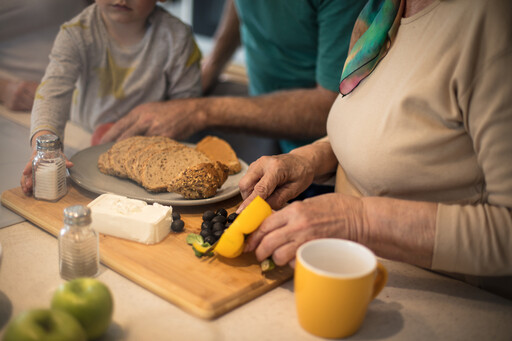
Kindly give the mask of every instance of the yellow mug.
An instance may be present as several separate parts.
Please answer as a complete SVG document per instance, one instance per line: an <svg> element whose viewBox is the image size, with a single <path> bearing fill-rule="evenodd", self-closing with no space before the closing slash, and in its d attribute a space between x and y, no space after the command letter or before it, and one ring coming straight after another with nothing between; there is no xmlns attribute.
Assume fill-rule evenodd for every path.
<svg viewBox="0 0 512 341"><path fill-rule="evenodd" d="M314 335L326 338L340 338L347 337L355 333L360 327L364 319L369 303L376 297L386 284L388 275L384 266L378 262L373 252L364 246L348 240L327 238L310 241L299 247L296 254L296 262L294 280L294 287L297 312L300 325L307 331Z"/></svg>

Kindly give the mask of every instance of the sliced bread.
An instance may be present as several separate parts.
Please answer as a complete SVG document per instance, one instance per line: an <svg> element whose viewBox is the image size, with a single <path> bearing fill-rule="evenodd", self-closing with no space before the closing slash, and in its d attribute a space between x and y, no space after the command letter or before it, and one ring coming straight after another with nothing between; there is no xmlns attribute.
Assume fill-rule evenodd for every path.
<svg viewBox="0 0 512 341"><path fill-rule="evenodd" d="M130 157L131 161L127 162L127 167L131 168L127 168L127 172L130 178L140 184L142 180L141 176L142 170L146 165L149 158L165 149L173 148L174 149L180 149L185 147L184 145L174 140L167 138L161 139L155 139L147 141L141 148L133 152Z"/></svg>
<svg viewBox="0 0 512 341"><path fill-rule="evenodd" d="M141 169L140 175L142 185L147 191L158 192L166 191L170 182L184 170L192 166L202 163L210 163L211 161L203 154L190 147L184 146L181 148L169 147L154 154L144 161L144 165Z"/></svg>
<svg viewBox="0 0 512 341"><path fill-rule="evenodd" d="M106 151L99 156L98 163L98 168L100 171L101 172L105 174L109 174L110 166L109 160L108 151Z"/></svg>
<svg viewBox="0 0 512 341"><path fill-rule="evenodd" d="M109 160L110 174L120 177L124 178L129 177L125 169L125 162L129 156L127 152L131 146L145 139L141 136L135 136L116 142L110 149L108 153Z"/></svg>
<svg viewBox="0 0 512 341"><path fill-rule="evenodd" d="M97 164L99 170L103 173L120 177L127 177L139 183L147 190L153 192L172 191L180 194L189 199L207 198L215 195L226 180L230 171L229 167L223 162L215 161L200 151L166 137L146 137L138 136L117 142L107 151L99 156ZM207 150L215 145L222 145L217 142L207 143Z"/></svg>

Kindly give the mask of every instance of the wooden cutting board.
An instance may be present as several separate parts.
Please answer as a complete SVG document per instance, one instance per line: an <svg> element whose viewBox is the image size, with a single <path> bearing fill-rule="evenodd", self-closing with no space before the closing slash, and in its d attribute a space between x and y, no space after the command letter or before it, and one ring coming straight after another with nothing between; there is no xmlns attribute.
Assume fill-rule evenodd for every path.
<svg viewBox="0 0 512 341"><path fill-rule="evenodd" d="M253 253L243 255L235 259L226 259L219 256L197 258L192 249L186 242L187 233L199 233L203 212L209 209L215 210L223 206L230 213L234 212L241 201L240 195L220 203L196 207L173 207L180 213L185 224L185 231L177 234L172 232L160 243L153 245L146 245L110 236L100 234L100 257L103 264L152 292L192 314L205 319L213 319L265 293L291 278L294 271L288 267L277 268L266 274L262 274L260 267ZM2 204L56 237L63 226L63 209L69 206L80 204L86 205L98 195L83 190L71 184L67 195L55 203L36 200L23 194L21 188L10 189L2 193Z"/></svg>

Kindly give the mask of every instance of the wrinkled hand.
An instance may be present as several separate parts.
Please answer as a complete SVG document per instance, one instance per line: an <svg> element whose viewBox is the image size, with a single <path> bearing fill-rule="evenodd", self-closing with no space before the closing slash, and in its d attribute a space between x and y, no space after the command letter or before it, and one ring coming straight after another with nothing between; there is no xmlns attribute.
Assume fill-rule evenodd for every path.
<svg viewBox="0 0 512 341"><path fill-rule="evenodd" d="M174 139L180 140L184 139L197 132L204 129L203 119L200 118L201 114L196 107L196 99L178 99L166 102L157 102L147 103L137 106L125 116L116 122L102 138L101 143L125 139L129 137L138 135L147 136L167 136Z"/></svg>
<svg viewBox="0 0 512 341"><path fill-rule="evenodd" d="M249 235L244 252L255 251L257 259L261 261L271 256L275 263L280 266L288 264L295 267L295 254L299 246L310 240L321 238L342 238L356 241L364 231L363 227L364 215L364 208L361 199L336 193L331 193L310 198L303 201L296 201L269 216L256 231Z"/></svg>
<svg viewBox="0 0 512 341"><path fill-rule="evenodd" d="M14 80L16 81L8 81L2 82L0 93L0 99L8 109L16 111L30 111L32 108L38 83L30 81Z"/></svg>
<svg viewBox="0 0 512 341"><path fill-rule="evenodd" d="M241 195L244 200L237 210L237 212L241 212L255 197L259 195L268 202L273 209L278 209L284 206L288 201L301 193L313 182L314 174L313 168L306 159L300 156L292 154L282 154L273 156L263 156L251 164L245 176L240 180L239 185Z"/></svg>
<svg viewBox="0 0 512 341"><path fill-rule="evenodd" d="M33 151L30 161L27 163L23 170L22 175L20 182L21 187L25 195L31 195L33 191L32 167L32 163L34 158L36 155L36 151ZM66 168L69 168L73 166L73 163L70 161L64 156L64 157L66 161Z"/></svg>

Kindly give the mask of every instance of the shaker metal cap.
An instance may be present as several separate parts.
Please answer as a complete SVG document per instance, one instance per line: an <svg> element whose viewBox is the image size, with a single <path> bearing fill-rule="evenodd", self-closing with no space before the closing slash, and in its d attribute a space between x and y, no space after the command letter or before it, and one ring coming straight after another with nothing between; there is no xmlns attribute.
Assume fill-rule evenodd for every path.
<svg viewBox="0 0 512 341"><path fill-rule="evenodd" d="M88 207L81 205L73 205L75 206L70 206L64 209L64 223L74 225L87 225L91 223L91 211Z"/></svg>
<svg viewBox="0 0 512 341"><path fill-rule="evenodd" d="M38 150L45 149L56 149L60 148L61 144L59 137L53 134L46 134L44 135L38 136L36 139L36 147Z"/></svg>

